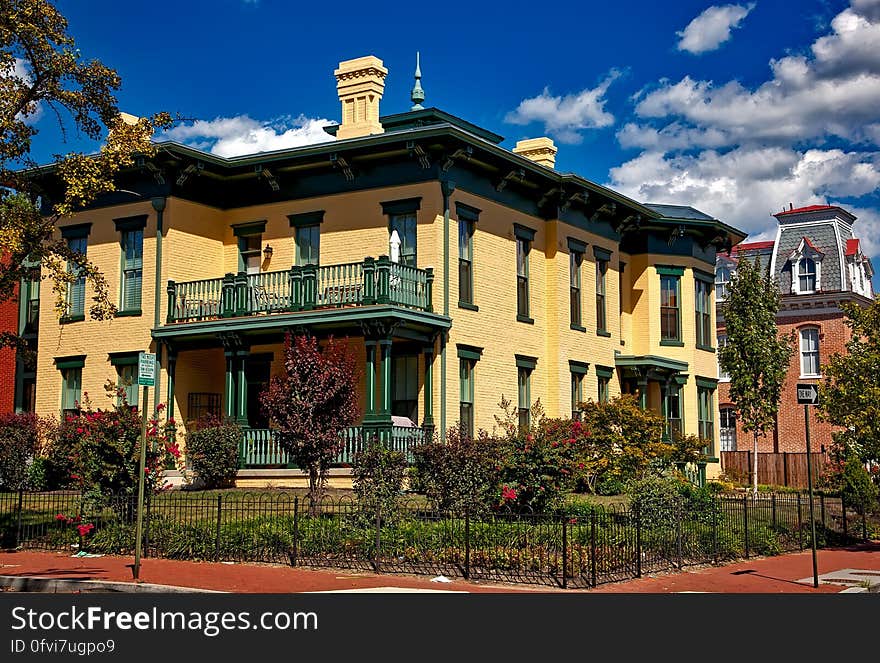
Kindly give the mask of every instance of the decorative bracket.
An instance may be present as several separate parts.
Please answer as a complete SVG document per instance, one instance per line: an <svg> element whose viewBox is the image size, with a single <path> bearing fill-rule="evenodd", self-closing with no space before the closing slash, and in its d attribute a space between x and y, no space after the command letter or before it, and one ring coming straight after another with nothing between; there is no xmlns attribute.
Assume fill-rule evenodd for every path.
<svg viewBox="0 0 880 663"><path fill-rule="evenodd" d="M582 191L578 191L565 197L560 207L561 211L565 211L569 209L574 201L585 205L589 197L589 193Z"/></svg>
<svg viewBox="0 0 880 663"><path fill-rule="evenodd" d="M470 145L465 147L458 149L450 155L447 156L441 166L442 172L447 172L454 164L457 159L460 159L466 162L470 159L473 153L473 149Z"/></svg>
<svg viewBox="0 0 880 663"><path fill-rule="evenodd" d="M511 181L517 180L521 182L525 180L525 171L521 168L510 170L496 185L494 189L499 192L503 190L507 185Z"/></svg>
<svg viewBox="0 0 880 663"><path fill-rule="evenodd" d="M188 179L193 174L200 175L204 168L204 162L199 161L194 164L190 164L181 172L176 181L177 186L183 186Z"/></svg>
<svg viewBox="0 0 880 663"><path fill-rule="evenodd" d="M337 153L330 153L330 159L331 165L337 169L341 170L346 180L350 182L354 180L355 176L352 168L345 158Z"/></svg>
<svg viewBox="0 0 880 663"><path fill-rule="evenodd" d="M280 186L276 178L269 169L260 164L255 165L255 172L259 175L263 176L268 182L272 190L276 192L280 190Z"/></svg>
<svg viewBox="0 0 880 663"><path fill-rule="evenodd" d="M150 173L158 185L164 185L165 183L164 175L161 169L151 161L148 161L143 155L136 158L136 165L140 168Z"/></svg>
<svg viewBox="0 0 880 663"><path fill-rule="evenodd" d="M686 229L682 224L672 229L670 236L668 240L668 246L672 246L677 240L686 236Z"/></svg>
<svg viewBox="0 0 880 663"><path fill-rule="evenodd" d="M406 146L409 152L409 157L418 159L419 163L423 169L428 169L430 166L430 159L422 146L414 141L408 141Z"/></svg>

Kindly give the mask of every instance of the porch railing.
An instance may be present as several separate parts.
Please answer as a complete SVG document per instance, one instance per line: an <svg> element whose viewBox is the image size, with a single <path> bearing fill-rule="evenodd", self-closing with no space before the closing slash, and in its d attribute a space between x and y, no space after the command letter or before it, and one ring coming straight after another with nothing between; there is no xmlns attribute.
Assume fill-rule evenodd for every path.
<svg viewBox="0 0 880 663"><path fill-rule="evenodd" d="M289 468L294 467L287 454L280 446L271 430L267 429L246 429L244 433L240 453L240 467L254 469L258 468L281 467ZM409 464L413 463L412 448L424 440L423 428L413 427L391 426L390 438L385 441L387 448L404 453ZM364 430L362 426L347 427L340 433L343 443L342 449L334 461L334 465L350 465L354 463L356 453L364 448Z"/></svg>
<svg viewBox="0 0 880 663"><path fill-rule="evenodd" d="M234 317L303 311L319 309L388 304L432 312L433 270L415 268L391 262L386 255L377 259L367 257L361 262L327 265L294 266L288 270L250 274L241 272L217 278L183 282L168 281L167 289L168 299L166 323L192 322Z"/></svg>

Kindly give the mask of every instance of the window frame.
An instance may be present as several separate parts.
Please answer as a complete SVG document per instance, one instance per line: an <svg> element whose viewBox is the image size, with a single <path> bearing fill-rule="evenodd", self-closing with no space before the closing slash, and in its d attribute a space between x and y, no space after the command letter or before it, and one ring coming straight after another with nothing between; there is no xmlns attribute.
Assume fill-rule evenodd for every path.
<svg viewBox="0 0 880 663"><path fill-rule="evenodd" d="M660 280L660 345L682 345L681 302L681 272L669 270L659 271ZM665 285L674 283L674 289L672 293L674 297L674 305L669 305L666 293L670 291ZM674 335L668 335L669 321L674 321L675 331Z"/></svg>
<svg viewBox="0 0 880 663"><path fill-rule="evenodd" d="M475 230L475 223L471 220L459 218L458 222L459 226L458 242L459 246L459 307L463 304L473 306L474 300L473 257L473 238Z"/></svg>
<svg viewBox="0 0 880 663"><path fill-rule="evenodd" d="M726 299L729 285L734 272L728 265L719 265L716 269L714 282L716 301L721 301ZM722 278L726 272L726 279Z"/></svg>
<svg viewBox="0 0 880 663"><path fill-rule="evenodd" d="M731 406L723 406L719 408L719 439L720 451L737 451L736 413L736 409Z"/></svg>
<svg viewBox="0 0 880 663"><path fill-rule="evenodd" d="M668 439L673 440L675 434L684 435L684 426L682 394L684 387L677 382L673 381L668 384L666 391L666 401L665 405L666 415L665 420L666 435ZM675 416L672 416L673 412L673 402L675 405Z"/></svg>
<svg viewBox="0 0 880 663"><path fill-rule="evenodd" d="M695 337L696 347L703 350L714 351L712 344L712 290L715 282L707 275L695 274L694 283Z"/></svg>
<svg viewBox="0 0 880 663"><path fill-rule="evenodd" d="M76 274L76 280L68 283L66 288L65 307L64 319L68 321L81 320L85 318L86 279L85 272L73 262L67 261L67 272ZM68 248L87 257L88 241L87 235L68 238ZM78 248L81 243L82 249Z"/></svg>
<svg viewBox="0 0 880 663"><path fill-rule="evenodd" d="M474 382L474 373L476 360L463 357L459 357L459 425L462 431L466 432L472 439L474 435L474 395L475 391Z"/></svg>
<svg viewBox="0 0 880 663"><path fill-rule="evenodd" d="M585 379L588 372L589 364L572 360L569 360L571 396L571 416L572 420L581 420L580 412L578 404L586 401L584 393L585 387Z"/></svg>
<svg viewBox="0 0 880 663"><path fill-rule="evenodd" d="M821 357L820 348L821 332L819 327L815 326L801 327L798 331L798 347L800 375L801 378L817 378L821 377ZM816 371L813 373L809 373L804 370L805 366L804 361L807 354L815 355L815 363ZM805 350L804 345L805 338L807 333L815 334L815 350Z"/></svg>
<svg viewBox="0 0 880 663"><path fill-rule="evenodd" d="M515 355L517 371L517 390L518 394L517 407L519 425L521 429L526 430L531 426L531 376L537 364L537 358L520 355Z"/></svg>
<svg viewBox="0 0 880 663"><path fill-rule="evenodd" d="M798 294L809 294L816 293L819 289L817 260L808 256L800 256L796 263L797 274ZM812 279L812 288L805 288L803 284L805 279L809 284L809 279ZM812 264L812 271L802 271L802 265L807 266Z"/></svg>
<svg viewBox="0 0 880 663"><path fill-rule="evenodd" d="M698 436L707 442L703 451L710 456L714 456L716 444L714 427L715 421L714 417L715 409L714 401L717 385L714 381L703 378L696 378L697 392L697 402Z"/></svg>
<svg viewBox="0 0 880 663"><path fill-rule="evenodd" d="M119 313L140 313L142 304L143 274L143 252L144 230L136 228L120 230L121 264L120 298ZM132 256L129 256L132 240L135 249ZM136 289L134 293L129 292L130 288ZM137 285L133 286L132 281L136 281Z"/></svg>

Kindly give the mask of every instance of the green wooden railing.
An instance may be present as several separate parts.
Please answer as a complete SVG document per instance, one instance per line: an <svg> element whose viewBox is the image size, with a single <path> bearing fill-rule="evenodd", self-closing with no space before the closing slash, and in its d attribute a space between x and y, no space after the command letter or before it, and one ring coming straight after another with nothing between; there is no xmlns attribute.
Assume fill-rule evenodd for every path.
<svg viewBox="0 0 880 663"><path fill-rule="evenodd" d="M253 469L274 467L292 468L296 466L290 462L288 455L280 446L270 429L245 429L240 450L240 467ZM424 440L424 431L417 427L391 426L390 437L384 440L385 445L392 450L403 452L406 456L408 463L413 463L412 448ZM355 456L364 446L364 430L362 426L344 428L340 433L344 446L333 462L337 465L350 465L354 463Z"/></svg>
<svg viewBox="0 0 880 663"><path fill-rule="evenodd" d="M243 272L236 274L228 273L220 278L183 282L167 281L168 301L166 323L192 322L225 318L355 306L384 305L388 304L432 312L433 270L410 267L391 262L386 255L377 259L367 257L361 262L319 266L294 266L288 270L250 274Z"/></svg>

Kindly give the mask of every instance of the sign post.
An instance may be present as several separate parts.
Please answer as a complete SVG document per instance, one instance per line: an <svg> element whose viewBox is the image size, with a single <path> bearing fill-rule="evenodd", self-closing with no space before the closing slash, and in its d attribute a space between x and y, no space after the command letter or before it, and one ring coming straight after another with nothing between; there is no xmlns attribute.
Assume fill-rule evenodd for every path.
<svg viewBox="0 0 880 663"><path fill-rule="evenodd" d="M141 352L138 358L138 386L143 386L143 395L141 404L142 412L142 426L140 442L138 496L136 523L135 558L133 569L133 576L135 580L139 580L139 575L142 549L143 527L143 507L145 487L146 457L148 398L149 387L155 386L156 360L156 354Z"/></svg>
<svg viewBox="0 0 880 663"><path fill-rule="evenodd" d="M810 507L811 539L813 574L813 587L819 587L818 576L815 517L814 513L812 467L810 438L809 407L818 403L818 386L814 384L797 384L797 402L804 405L808 484Z"/></svg>

